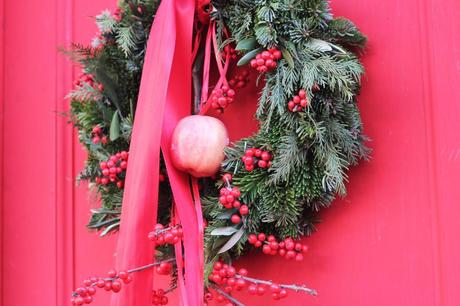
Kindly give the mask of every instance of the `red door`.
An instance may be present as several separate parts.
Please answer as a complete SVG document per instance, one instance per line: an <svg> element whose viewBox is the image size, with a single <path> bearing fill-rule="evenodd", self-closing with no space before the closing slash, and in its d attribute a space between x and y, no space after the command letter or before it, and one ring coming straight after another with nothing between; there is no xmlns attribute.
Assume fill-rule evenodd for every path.
<svg viewBox="0 0 460 306"><path fill-rule="evenodd" d="M257 276L292 283L306 283L320 292L318 298L293 294L279 305L366 306L370 305L417 306L460 306L460 245L458 235L460 231L460 135L460 90L460 2L456 0L408 0L386 1L334 0L332 4L335 14L350 17L369 37L368 49L363 58L367 72L360 101L367 134L372 137L373 160L353 170L350 177L349 196L322 214L318 232L306 240L311 251L302 263L288 263L273 258L249 257L244 261ZM65 0L20 1L2 0L0 4L0 114L2 130L0 137L1 205L0 234L0 306L55 306L68 305L71 289L86 276L105 273L111 266L114 247L114 237L102 239L84 229L91 203L85 185L76 189L74 178L83 163L84 155L65 119L59 114L67 108L63 97L71 86L73 71L69 62L57 52L57 47L67 45L72 41L89 41L96 29L91 18L105 7L115 7L115 1ZM248 305L271 305L269 298L245 299ZM108 297L100 293L93 305L108 305Z"/></svg>

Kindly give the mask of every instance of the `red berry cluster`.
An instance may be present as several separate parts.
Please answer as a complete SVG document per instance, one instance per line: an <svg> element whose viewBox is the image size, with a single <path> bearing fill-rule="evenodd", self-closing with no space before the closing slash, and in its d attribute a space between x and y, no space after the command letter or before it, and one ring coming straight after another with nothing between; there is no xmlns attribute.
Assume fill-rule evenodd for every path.
<svg viewBox="0 0 460 306"><path fill-rule="evenodd" d="M241 222L241 216L249 215L249 209L247 205L243 204L238 200L241 195L241 193L238 187L231 187L232 175L228 173L223 175L223 179L226 185L220 189L220 194L219 201L225 208L230 209L234 208L238 209L239 214L233 214L231 217L231 223L237 224Z"/></svg>
<svg viewBox="0 0 460 306"><path fill-rule="evenodd" d="M227 55L230 56L231 59L235 60L237 57L237 52L233 46L229 44L226 44L224 48L224 55L227 56Z"/></svg>
<svg viewBox="0 0 460 306"><path fill-rule="evenodd" d="M168 303L168 297L164 294L166 294L164 290L163 289L159 289L157 290L153 290L152 295L152 305L157 306L163 305L167 305Z"/></svg>
<svg viewBox="0 0 460 306"><path fill-rule="evenodd" d="M274 283L259 280L247 277L248 271L245 269L239 269L237 273L235 268L221 262L216 262L214 265L213 270L209 276L209 280L219 285L223 286L223 290L227 293L230 293L235 290L240 291L246 288L250 294L262 296L270 290L272 293L272 299L278 300L287 296L287 290L283 288L279 285ZM225 297L219 295L215 298L219 302L225 301Z"/></svg>
<svg viewBox="0 0 460 306"><path fill-rule="evenodd" d="M266 285L264 284L250 284L248 288L248 293L252 295L257 295L261 296L265 294L268 290L270 290L272 294L272 298L275 300L279 300L283 298L287 297L288 293L286 289L284 289L277 284Z"/></svg>
<svg viewBox="0 0 460 306"><path fill-rule="evenodd" d="M85 84L87 84L92 87L97 89L101 92L105 89L101 83L96 84L94 77L92 74L81 73L78 77L78 78L74 83L74 85L78 87L82 87Z"/></svg>
<svg viewBox="0 0 460 306"><path fill-rule="evenodd" d="M241 158L245 166L245 169L250 172L254 170L256 168L254 167L263 168L269 168L271 165L271 161L272 157L270 153L267 151L262 150L257 148L250 148L245 151L245 155Z"/></svg>
<svg viewBox="0 0 460 306"><path fill-rule="evenodd" d="M279 255L288 259L294 259L297 261L303 260L303 254L308 251L308 246L295 241L291 238L286 238L283 242L278 242L272 234L267 237L264 233L259 233L258 235L254 234L250 234L248 237L248 242L258 248L262 246L262 250L264 254L271 255Z"/></svg>
<svg viewBox="0 0 460 306"><path fill-rule="evenodd" d="M102 143L104 145L108 143L108 140L107 136L103 134L102 128L98 125L97 125L93 127L92 132L92 141L95 145L96 144Z"/></svg>
<svg viewBox="0 0 460 306"><path fill-rule="evenodd" d="M238 276L246 276L248 273L246 269L239 269L238 271L233 267L218 261L213 265L213 270L208 277L209 280L219 285L223 285L227 286L223 289L228 293L229 293L235 289L239 291L243 289L247 286L247 281Z"/></svg>
<svg viewBox="0 0 460 306"><path fill-rule="evenodd" d="M132 281L132 276L126 271L121 271L117 273L114 269L108 272L108 278L102 278L94 277L87 279L83 281L84 286L77 288L72 297L71 300L72 305L78 305L89 304L93 301L93 297L96 293L96 289L99 288L116 293L120 291L122 287L122 283L127 284Z"/></svg>
<svg viewBox="0 0 460 306"><path fill-rule="evenodd" d="M297 96L296 94L293 98L293 99L288 102L288 109L292 112L297 112L302 110L308 107L309 103L307 95L305 90L304 89L300 89Z"/></svg>
<svg viewBox="0 0 460 306"><path fill-rule="evenodd" d="M238 73L231 79L228 82L231 87L237 89L244 88L249 82L250 81L249 76L249 71L248 71L245 69Z"/></svg>
<svg viewBox="0 0 460 306"><path fill-rule="evenodd" d="M106 161L102 161L100 164L100 168L102 173L102 177L96 177L96 183L103 185L107 185L110 183L114 183L117 187L121 189L124 185L123 176L121 176L127 168L128 155L129 155L127 151L123 151L113 155Z"/></svg>
<svg viewBox="0 0 460 306"><path fill-rule="evenodd" d="M165 227L161 224L156 224L153 231L148 234L148 238L157 246L161 246L167 244L174 244L178 242L182 239L183 235L183 229L179 226Z"/></svg>
<svg viewBox="0 0 460 306"><path fill-rule="evenodd" d="M275 69L277 66L277 60L281 59L282 55L281 51L276 48L271 48L267 50L260 53L256 55L256 58L251 60L250 64L252 68L255 68L258 72L263 73Z"/></svg>
<svg viewBox="0 0 460 306"><path fill-rule="evenodd" d="M118 22L120 22L122 18L122 13L123 13L121 8L118 7L114 12L113 15L114 19Z"/></svg>
<svg viewBox="0 0 460 306"><path fill-rule="evenodd" d="M229 105L234 101L235 91L228 86L224 85L219 88L213 90L211 96L211 107L221 112Z"/></svg>
<svg viewBox="0 0 460 306"><path fill-rule="evenodd" d="M155 268L156 272L160 275L169 275L171 272L173 268L173 266L171 262L162 262Z"/></svg>

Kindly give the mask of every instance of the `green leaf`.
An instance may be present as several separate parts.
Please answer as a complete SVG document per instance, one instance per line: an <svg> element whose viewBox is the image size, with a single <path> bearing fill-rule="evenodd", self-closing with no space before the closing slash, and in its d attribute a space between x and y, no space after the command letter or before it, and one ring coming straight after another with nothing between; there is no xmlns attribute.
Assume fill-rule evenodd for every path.
<svg viewBox="0 0 460 306"><path fill-rule="evenodd" d="M113 115L111 122L110 129L110 140L113 141L119 138L120 136L120 115L118 110L116 110Z"/></svg>
<svg viewBox="0 0 460 306"><path fill-rule="evenodd" d="M238 243L239 239L240 240L244 233L244 228L242 227L225 243L218 252L218 254L221 254L231 249L234 245Z"/></svg>
<svg viewBox="0 0 460 306"><path fill-rule="evenodd" d="M101 232L100 237L103 237L110 233L111 231L116 229L119 225L119 222L115 223L111 225L106 228Z"/></svg>
<svg viewBox="0 0 460 306"><path fill-rule="evenodd" d="M219 228L215 228L210 234L214 236L229 236L233 234L238 231L236 228L232 227L221 227Z"/></svg>
<svg viewBox="0 0 460 306"><path fill-rule="evenodd" d="M237 66L241 66L245 65L251 61L261 50L262 49L258 48L247 53L238 61Z"/></svg>
<svg viewBox="0 0 460 306"><path fill-rule="evenodd" d="M235 49L235 50L240 51L252 50L257 46L257 42L255 38L246 38L248 39L244 39L239 42L238 43Z"/></svg>
<svg viewBox="0 0 460 306"><path fill-rule="evenodd" d="M120 105L119 102L118 96L116 92L116 85L114 81L107 75L103 69L99 68L97 68L95 72L97 80L104 86L104 93L106 93L110 100L114 105L120 112L120 114L122 114L122 110Z"/></svg>
<svg viewBox="0 0 460 306"><path fill-rule="evenodd" d="M290 53L286 48L282 48L281 51L283 55L283 58L287 61L288 65L292 68L294 68L294 61Z"/></svg>
<svg viewBox="0 0 460 306"><path fill-rule="evenodd" d="M216 218L216 219L221 220L226 220L230 219L232 215L233 215L236 210L237 209L230 209L232 210L227 210L223 213L218 215Z"/></svg>
<svg viewBox="0 0 460 306"><path fill-rule="evenodd" d="M306 45L310 48L318 51L325 52L333 50L331 44L323 40L319 39L311 38L307 43Z"/></svg>

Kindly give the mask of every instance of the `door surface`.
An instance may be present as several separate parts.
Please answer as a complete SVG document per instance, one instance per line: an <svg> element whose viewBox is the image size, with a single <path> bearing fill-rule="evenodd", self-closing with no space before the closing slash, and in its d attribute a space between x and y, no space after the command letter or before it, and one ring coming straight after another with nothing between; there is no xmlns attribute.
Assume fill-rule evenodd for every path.
<svg viewBox="0 0 460 306"><path fill-rule="evenodd" d="M456 0L398 0L392 1L332 0L333 14L349 17L369 36L369 44L363 58L366 69L360 102L366 133L372 137L373 159L351 171L348 197L338 201L322 215L317 234L305 239L311 250L301 264L253 255L244 259L240 264L250 266L253 275L283 282L306 283L319 291L318 298L294 294L275 305L368 306L460 306L460 242L460 185L460 2ZM116 236L102 239L84 229L92 204L85 186L76 187L74 178L84 162L84 154L65 118L59 115L68 108L64 96L71 87L74 71L69 63L56 49L73 41L89 42L96 30L92 18L104 8L114 8L114 0L31 0L25 1L1 0L0 5L0 117L2 129L0 135L1 207L0 230L0 306L67 306L71 290L87 276L105 273L112 265ZM248 305L272 305L271 299L244 297ZM99 292L93 305L108 305L108 296ZM235 119L230 115L225 119L229 125Z"/></svg>

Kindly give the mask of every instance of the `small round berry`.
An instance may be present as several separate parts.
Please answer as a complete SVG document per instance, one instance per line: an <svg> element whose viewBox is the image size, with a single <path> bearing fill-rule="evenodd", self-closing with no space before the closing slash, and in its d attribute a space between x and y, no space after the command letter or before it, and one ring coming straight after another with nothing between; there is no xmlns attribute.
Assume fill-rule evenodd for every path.
<svg viewBox="0 0 460 306"><path fill-rule="evenodd" d="M248 271L246 269L242 268L238 270L238 274L242 276L246 276L248 275Z"/></svg>
<svg viewBox="0 0 460 306"><path fill-rule="evenodd" d="M249 212L249 209L247 205L242 205L239 209L239 213L244 216L245 214L246 216Z"/></svg>
<svg viewBox="0 0 460 306"><path fill-rule="evenodd" d="M265 241L266 237L267 236L263 233L259 233L258 236L258 240L261 241Z"/></svg>
<svg viewBox="0 0 460 306"><path fill-rule="evenodd" d="M267 162L264 160L259 160L258 162L258 166L261 168L266 168L267 166Z"/></svg>
<svg viewBox="0 0 460 306"><path fill-rule="evenodd" d="M248 237L248 242L251 244L253 244L257 242L257 236L254 234L250 234Z"/></svg>
<svg viewBox="0 0 460 306"><path fill-rule="evenodd" d="M239 215L235 214L234 213L231 217L231 222L235 224L239 224L241 221L241 217Z"/></svg>

